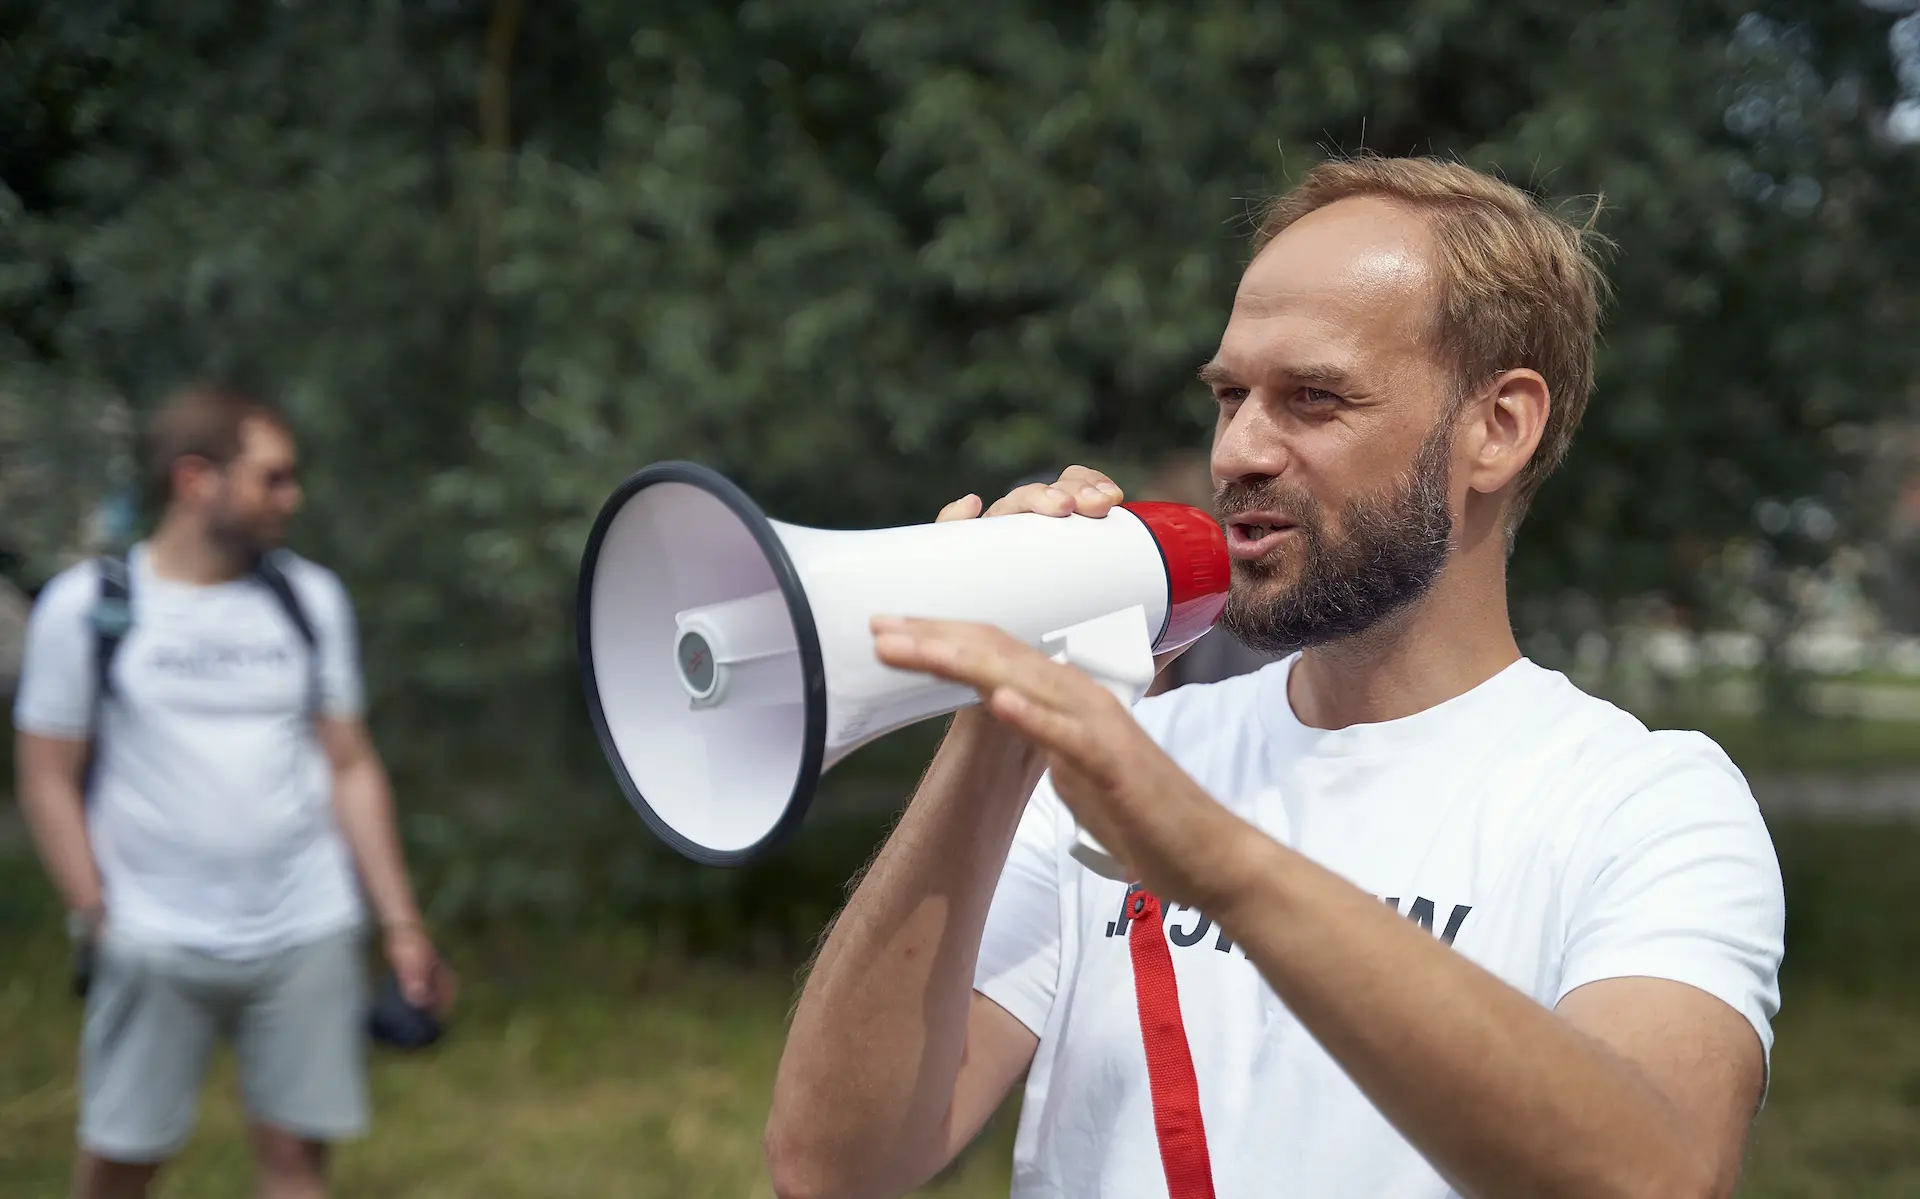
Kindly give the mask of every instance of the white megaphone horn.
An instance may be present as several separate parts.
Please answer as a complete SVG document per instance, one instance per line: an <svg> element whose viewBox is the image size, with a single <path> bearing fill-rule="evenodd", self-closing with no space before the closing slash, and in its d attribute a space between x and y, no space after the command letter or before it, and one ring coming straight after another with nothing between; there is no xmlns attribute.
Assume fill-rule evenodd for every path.
<svg viewBox="0 0 1920 1199"><path fill-rule="evenodd" d="M627 478L602 507L583 553L577 599L578 649L588 708L601 746L624 794L652 830L681 854L708 865L740 865L784 842L805 816L821 772L888 731L977 702L973 689L879 663L869 622L877 614L985 622L1086 670L1131 705L1151 683L1153 654L1183 647L1210 629L1225 605L1230 570L1222 529L1208 513L1179 503L1128 503L1099 519L1032 514L854 532L820 530L772 522L741 489L708 467L663 461ZM1105 874L1118 868L1084 836L1074 854Z"/></svg>

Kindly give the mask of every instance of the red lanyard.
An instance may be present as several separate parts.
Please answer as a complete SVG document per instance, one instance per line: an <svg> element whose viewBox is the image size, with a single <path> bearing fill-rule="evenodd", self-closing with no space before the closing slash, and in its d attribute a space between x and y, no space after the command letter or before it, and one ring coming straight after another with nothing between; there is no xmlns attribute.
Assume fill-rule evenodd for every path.
<svg viewBox="0 0 1920 1199"><path fill-rule="evenodd" d="M1148 1069L1156 1134L1170 1199L1214 1199L1214 1189L1195 1072L1180 1010L1177 982L1161 918L1160 900L1142 889L1129 898L1126 914L1133 924L1129 939L1139 1018Z"/></svg>

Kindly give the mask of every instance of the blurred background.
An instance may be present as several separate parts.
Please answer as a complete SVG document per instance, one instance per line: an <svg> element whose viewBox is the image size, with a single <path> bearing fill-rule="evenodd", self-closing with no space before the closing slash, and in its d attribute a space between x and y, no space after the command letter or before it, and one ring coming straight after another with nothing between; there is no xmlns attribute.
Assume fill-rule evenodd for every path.
<svg viewBox="0 0 1920 1199"><path fill-rule="evenodd" d="M376 735L396 778L415 881L468 984L448 1040L427 1054L378 1061L374 1136L339 1153L340 1193L354 1196L767 1195L757 1141L797 967L913 783L939 729L899 733L830 774L815 818L788 849L749 871L700 871L666 854L621 801L587 729L570 642L573 575L589 521L620 478L656 458L690 457L730 474L782 521L858 528L930 519L944 502L1081 460L1144 495L1191 476L1213 409L1192 371L1212 350L1246 252L1252 207L1332 151L1433 152L1495 170L1582 215L1604 195L1599 227L1616 244L1599 390L1568 463L1537 500L1513 559L1517 617L1527 652L1661 726L1708 729L1743 766L1767 813L1788 877L1788 954L1773 1076L1744 1195L1920 1195L1920 0L1211 0L895 2L884 0L373 0L360 4L0 0L0 694L10 690L30 598L57 569L140 535L132 440L142 411L186 379L217 375L276 399L302 439L309 501L293 544L343 575L358 604ZM71 1153L77 1018L57 908L6 802L0 804L0 1196L60 1194ZM246 1146L228 1075L208 1094L199 1133L162 1195L247 1194ZM1004 1195L1012 1124L1006 1112L931 1194Z"/></svg>

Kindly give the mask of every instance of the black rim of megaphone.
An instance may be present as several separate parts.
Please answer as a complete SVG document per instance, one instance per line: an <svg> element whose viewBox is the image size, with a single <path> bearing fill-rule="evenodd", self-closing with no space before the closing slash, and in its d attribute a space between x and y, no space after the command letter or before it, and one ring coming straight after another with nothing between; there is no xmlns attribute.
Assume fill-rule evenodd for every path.
<svg viewBox="0 0 1920 1199"><path fill-rule="evenodd" d="M583 555L576 599L577 650L589 714L602 751L626 799L653 832L681 855L705 865L740 866L783 844L805 819L823 767L826 725L826 694L823 658L815 622L796 568L768 518L743 490L720 473L696 463L670 460L645 467L624 481L606 501L591 531ZM762 839L740 850L715 850L697 844L680 835L655 812L626 769L613 740L601 700L593 662L591 613L594 576L603 540L622 508L643 489L670 481L696 486L720 500L744 523L768 561L786 603L795 630L802 670L805 710L805 745L794 787L780 819Z"/></svg>

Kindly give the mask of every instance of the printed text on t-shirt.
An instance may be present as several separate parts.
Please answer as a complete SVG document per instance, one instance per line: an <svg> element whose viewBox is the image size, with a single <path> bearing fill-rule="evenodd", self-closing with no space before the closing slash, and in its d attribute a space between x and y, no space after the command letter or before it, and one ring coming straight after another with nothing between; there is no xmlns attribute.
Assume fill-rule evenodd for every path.
<svg viewBox="0 0 1920 1199"><path fill-rule="evenodd" d="M1166 923L1167 940L1174 948L1188 948L1200 943L1214 929L1211 919L1184 905L1162 905L1162 918ZM1406 917L1430 932L1436 930L1436 915L1440 905L1430 898L1420 896L1414 898L1405 911ZM1455 941L1473 905L1454 904L1438 935L1443 944L1451 945ZM1126 936L1131 922L1126 915L1126 899L1142 887L1137 883L1129 886L1123 894L1119 914L1105 925L1105 937ZM1235 946L1221 929L1214 938L1213 949L1230 954ZM1397 912L1401 910L1400 896L1382 897L1382 901ZM1179 919L1192 916L1191 923L1182 925Z"/></svg>

